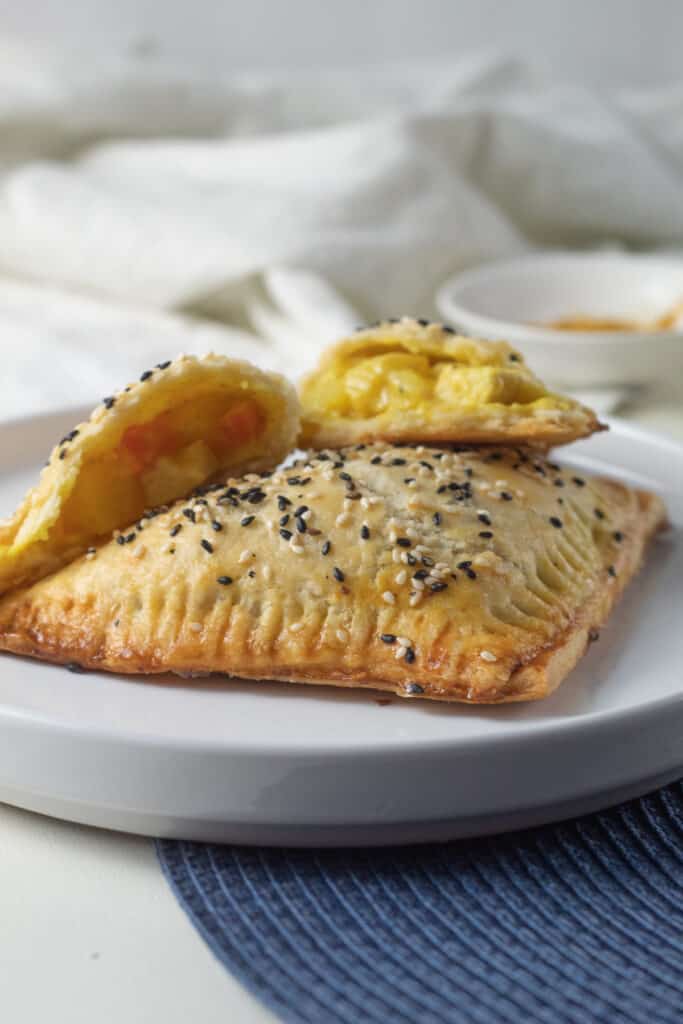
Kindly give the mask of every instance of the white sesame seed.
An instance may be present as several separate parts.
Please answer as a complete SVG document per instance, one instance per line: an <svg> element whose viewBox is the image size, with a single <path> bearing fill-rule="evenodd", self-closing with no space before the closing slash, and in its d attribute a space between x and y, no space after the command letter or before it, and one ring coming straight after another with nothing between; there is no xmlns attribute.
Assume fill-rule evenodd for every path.
<svg viewBox="0 0 683 1024"><path fill-rule="evenodd" d="M497 656L490 651L486 650L482 650L480 653L480 658L488 662L497 662Z"/></svg>
<svg viewBox="0 0 683 1024"><path fill-rule="evenodd" d="M304 626L303 622L300 621L293 623L288 627L291 632L297 632L301 630Z"/></svg>
<svg viewBox="0 0 683 1024"><path fill-rule="evenodd" d="M292 552L298 555L304 553L304 547L299 544L290 543L290 548Z"/></svg>
<svg viewBox="0 0 683 1024"><path fill-rule="evenodd" d="M190 630L197 633L202 631L202 623L194 621L196 622L190 622L189 626Z"/></svg>
<svg viewBox="0 0 683 1024"><path fill-rule="evenodd" d="M138 545L132 552L133 556L138 559L142 558L146 554L147 548L143 545Z"/></svg>
<svg viewBox="0 0 683 1024"><path fill-rule="evenodd" d="M348 640L348 635L346 631L342 629L338 629L336 632L336 636L340 643L346 643Z"/></svg>
<svg viewBox="0 0 683 1024"><path fill-rule="evenodd" d="M395 656L397 660L405 656L407 650L407 646L399 645L395 650Z"/></svg>
<svg viewBox="0 0 683 1024"><path fill-rule="evenodd" d="M407 648L411 646L412 643L410 639L401 636L397 636L397 642L398 644Z"/></svg>
<svg viewBox="0 0 683 1024"><path fill-rule="evenodd" d="M367 500L370 505L376 505L382 503L383 499L379 496L370 496Z"/></svg>
<svg viewBox="0 0 683 1024"><path fill-rule="evenodd" d="M419 445L415 450L417 455L424 453L425 449L423 445Z"/></svg>
<svg viewBox="0 0 683 1024"><path fill-rule="evenodd" d="M400 563L403 557L403 553L397 548L392 549L392 561L395 563Z"/></svg>
<svg viewBox="0 0 683 1024"><path fill-rule="evenodd" d="M360 500L360 506L365 510L366 510L370 507L370 503L367 497L362 497Z"/></svg>
<svg viewBox="0 0 683 1024"><path fill-rule="evenodd" d="M508 481L503 479L498 479L500 480L495 481L495 486L503 488L507 487L508 483Z"/></svg>
<svg viewBox="0 0 683 1024"><path fill-rule="evenodd" d="M419 591L413 594L412 594L409 600L410 607L416 607L421 601L423 597L423 592Z"/></svg>
<svg viewBox="0 0 683 1024"><path fill-rule="evenodd" d="M305 521L307 521L311 518L313 514L312 510L308 509L300 515L299 519L300 518Z"/></svg>
<svg viewBox="0 0 683 1024"><path fill-rule="evenodd" d="M395 604L396 597L393 593L389 591L385 591L382 595L382 600L386 603L391 605Z"/></svg>
<svg viewBox="0 0 683 1024"><path fill-rule="evenodd" d="M267 583L271 581L272 577L272 571L270 566L264 565L262 570L262 574L263 580Z"/></svg>
<svg viewBox="0 0 683 1024"><path fill-rule="evenodd" d="M413 589L420 591L424 590L425 586L425 582L422 580L413 578L411 582Z"/></svg>
<svg viewBox="0 0 683 1024"><path fill-rule="evenodd" d="M93 560L96 556L96 552L89 552L85 555L86 560Z"/></svg>
<svg viewBox="0 0 683 1024"><path fill-rule="evenodd" d="M399 558L396 560L405 564L409 564L409 557L406 551L402 550L399 554ZM399 549L394 549L397 551Z"/></svg>
<svg viewBox="0 0 683 1024"><path fill-rule="evenodd" d="M249 550L245 549L241 552L238 561L240 564L244 564L246 562L251 558L252 554Z"/></svg>
<svg viewBox="0 0 683 1024"><path fill-rule="evenodd" d="M405 530L405 535L412 540L416 540L420 537L414 527L408 526Z"/></svg>
<svg viewBox="0 0 683 1024"><path fill-rule="evenodd" d="M335 525L339 527L344 527L342 526L348 525L349 520L348 516L341 512L337 517L335 521Z"/></svg>
<svg viewBox="0 0 683 1024"><path fill-rule="evenodd" d="M389 539L390 543L395 543L398 538L397 532L393 528L389 533Z"/></svg>
<svg viewBox="0 0 683 1024"><path fill-rule="evenodd" d="M395 577L395 581L398 585L402 585L406 583L407 577L407 570L401 570Z"/></svg>

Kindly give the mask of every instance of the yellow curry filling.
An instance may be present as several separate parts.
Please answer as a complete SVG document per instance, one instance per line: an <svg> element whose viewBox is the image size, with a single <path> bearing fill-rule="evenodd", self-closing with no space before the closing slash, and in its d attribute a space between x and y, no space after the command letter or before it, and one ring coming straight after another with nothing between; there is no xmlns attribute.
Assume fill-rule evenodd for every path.
<svg viewBox="0 0 683 1024"><path fill-rule="evenodd" d="M360 419L372 419L410 410L427 420L448 410L471 411L504 407L516 412L542 408L563 409L572 407L570 401L550 393L531 373L521 360L505 346L500 353L482 355L482 347L463 341L454 344L452 353L435 344L431 350L423 344L411 351L410 342L386 337L341 353L320 370L310 376L301 389L305 415Z"/></svg>

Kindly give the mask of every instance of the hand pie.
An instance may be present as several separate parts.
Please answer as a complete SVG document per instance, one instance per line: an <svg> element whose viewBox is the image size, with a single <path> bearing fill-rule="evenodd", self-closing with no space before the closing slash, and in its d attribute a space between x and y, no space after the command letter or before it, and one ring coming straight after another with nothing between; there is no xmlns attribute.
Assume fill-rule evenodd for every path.
<svg viewBox="0 0 683 1024"><path fill-rule="evenodd" d="M488 703L539 698L551 692L569 672L639 566L647 540L663 522L666 514L659 498L612 481L580 477L529 450L399 446L380 443L334 452L312 451L285 470L229 480L152 516L59 572L0 601L0 649L117 672L228 673L235 676L378 688L406 696Z"/></svg>
<svg viewBox="0 0 683 1024"><path fill-rule="evenodd" d="M323 354L319 367L303 381L300 390L302 409L302 445L335 447L374 440L409 442L527 443L546 448L586 436L602 428L594 413L573 400L549 392L526 366L521 355L504 342L481 341L457 335L451 327L405 318L358 331L355 336L331 347Z"/></svg>
<svg viewBox="0 0 683 1024"><path fill-rule="evenodd" d="M265 373L248 364L214 354L201 358L183 356L144 373L139 381L103 401L87 421L68 433L55 447L38 483L10 520L0 524L0 592L45 575L74 558L116 528L137 520L145 510L177 499L199 485L227 474L274 467L292 447L299 427L298 402L291 386L280 375Z"/></svg>

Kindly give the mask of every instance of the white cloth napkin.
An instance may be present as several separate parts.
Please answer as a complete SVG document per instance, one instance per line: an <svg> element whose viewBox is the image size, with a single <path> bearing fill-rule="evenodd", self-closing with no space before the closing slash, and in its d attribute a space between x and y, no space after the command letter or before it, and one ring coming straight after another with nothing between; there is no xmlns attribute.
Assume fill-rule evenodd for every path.
<svg viewBox="0 0 683 1024"><path fill-rule="evenodd" d="M0 328L2 416L98 397L152 362L180 351L230 350L296 375L313 361L319 348L357 322L406 313L432 316L434 291L448 275L465 266L537 245L674 245L683 241L683 87L655 93L599 95L499 57L473 58L458 64L283 77L209 75L142 62L84 65L57 59L38 61L6 44L0 58Z"/></svg>

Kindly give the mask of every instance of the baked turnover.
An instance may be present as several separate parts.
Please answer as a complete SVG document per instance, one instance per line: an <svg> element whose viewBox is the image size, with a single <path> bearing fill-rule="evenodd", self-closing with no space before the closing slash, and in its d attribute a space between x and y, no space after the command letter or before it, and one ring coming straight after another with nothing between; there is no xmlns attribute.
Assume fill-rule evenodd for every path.
<svg viewBox="0 0 683 1024"><path fill-rule="evenodd" d="M457 335L451 327L405 318L364 329L324 351L319 367L303 381L300 391L302 407L302 445L335 447L374 440L413 442L525 443L545 448L589 435L602 427L594 413L574 400L551 393L524 363L523 357L506 343L482 341Z"/></svg>
<svg viewBox="0 0 683 1024"><path fill-rule="evenodd" d="M228 472L239 473L273 467L292 449L299 427L298 404L293 388L279 375L263 372L246 363L215 354L200 358L185 355L144 372L138 382L105 399L88 420L68 433L55 447L38 483L10 520L0 524L0 592L53 571L119 528L139 518L147 509L171 502L207 481L223 476Z"/></svg>
<svg viewBox="0 0 683 1024"><path fill-rule="evenodd" d="M84 667L132 673L208 673L382 689L402 696L487 703L533 699L548 695L571 670L641 562L646 542L666 519L659 498L612 481L579 476L527 448L396 446L380 442L336 451L311 451L284 470L251 474L208 486L166 510L157 510L50 577L0 600L0 649ZM120 445L127 418L112 433L112 445Z"/></svg>

